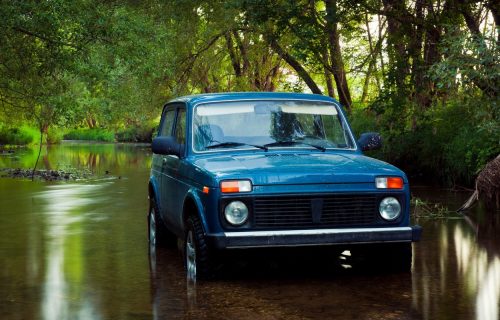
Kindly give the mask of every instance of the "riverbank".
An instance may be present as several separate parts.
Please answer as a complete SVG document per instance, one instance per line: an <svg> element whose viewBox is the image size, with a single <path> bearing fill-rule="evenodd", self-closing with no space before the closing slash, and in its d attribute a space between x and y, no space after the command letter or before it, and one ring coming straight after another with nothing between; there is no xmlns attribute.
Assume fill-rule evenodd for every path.
<svg viewBox="0 0 500 320"><path fill-rule="evenodd" d="M139 142L146 143L151 143L152 137L154 130L154 125L149 124L144 126L139 126L115 129L105 128L81 128L77 129L49 128L47 132L43 135L42 143L47 144L57 144L64 140L77 140L93 142L128 142L135 143ZM18 127L9 127L0 125L0 150L7 148L5 147L33 145L40 143L40 133L38 129L27 125L23 125Z"/></svg>

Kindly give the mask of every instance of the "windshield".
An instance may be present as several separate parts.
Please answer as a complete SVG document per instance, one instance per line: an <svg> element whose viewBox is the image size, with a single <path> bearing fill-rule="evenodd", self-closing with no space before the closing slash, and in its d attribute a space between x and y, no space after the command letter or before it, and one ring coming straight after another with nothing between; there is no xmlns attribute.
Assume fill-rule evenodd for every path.
<svg viewBox="0 0 500 320"><path fill-rule="evenodd" d="M266 150L272 148L316 148L324 151L329 148L351 149L355 146L347 128L334 105L322 102L300 101L241 101L205 104L195 107L193 126L193 147L195 151L260 148Z"/></svg>

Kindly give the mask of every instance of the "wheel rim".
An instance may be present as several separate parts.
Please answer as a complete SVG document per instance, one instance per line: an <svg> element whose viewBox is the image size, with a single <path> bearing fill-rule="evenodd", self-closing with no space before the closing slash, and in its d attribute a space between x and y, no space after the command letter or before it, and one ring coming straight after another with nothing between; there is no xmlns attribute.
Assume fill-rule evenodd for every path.
<svg viewBox="0 0 500 320"><path fill-rule="evenodd" d="M149 240L151 245L155 245L156 243L156 229L155 212L153 208L152 208L149 215Z"/></svg>
<svg viewBox="0 0 500 320"><path fill-rule="evenodd" d="M188 234L186 240L186 260L187 276L188 280L196 281L196 252L194 240L193 236L193 232L189 229Z"/></svg>

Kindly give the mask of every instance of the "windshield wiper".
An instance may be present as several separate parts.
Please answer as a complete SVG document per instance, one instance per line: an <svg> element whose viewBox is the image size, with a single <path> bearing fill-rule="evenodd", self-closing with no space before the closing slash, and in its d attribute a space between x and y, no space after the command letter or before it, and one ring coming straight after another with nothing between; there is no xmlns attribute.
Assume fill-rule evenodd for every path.
<svg viewBox="0 0 500 320"><path fill-rule="evenodd" d="M250 146L267 151L268 150L267 146L256 145L252 144L237 142L221 142L223 143L219 143L212 145L207 146L204 148L208 149L221 148L226 148L242 146Z"/></svg>
<svg viewBox="0 0 500 320"><path fill-rule="evenodd" d="M326 151L326 148L318 145L312 144L305 142L301 141L289 140L285 140L281 141L277 141L272 143L265 144L264 147L286 146L290 146L299 144L306 145L313 147L324 152Z"/></svg>

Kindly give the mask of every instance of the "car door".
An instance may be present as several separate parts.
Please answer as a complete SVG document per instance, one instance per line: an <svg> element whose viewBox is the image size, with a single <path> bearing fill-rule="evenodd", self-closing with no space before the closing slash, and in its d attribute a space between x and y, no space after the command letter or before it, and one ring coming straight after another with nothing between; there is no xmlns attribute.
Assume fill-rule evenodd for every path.
<svg viewBox="0 0 500 320"><path fill-rule="evenodd" d="M185 180L179 175L179 169L182 164L183 156L186 143L186 110L184 105L175 105L176 115L172 134L178 143L182 146L181 157L173 155L164 155L162 161L162 171L163 181L162 198L165 199L164 204L164 220L167 224L175 229L180 227L179 221L180 221L182 214L183 201L188 188Z"/></svg>
<svg viewBox="0 0 500 320"><path fill-rule="evenodd" d="M168 192L165 192L165 188L169 188L167 184L166 185L164 160L165 156L160 154L153 154L152 168L152 172L158 184L158 194L156 195L158 203L158 207L161 215L163 218L165 216L166 200L165 195ZM176 112L176 108L171 106L166 106L163 111L162 118L159 127L158 132L158 136L172 136L175 120Z"/></svg>

